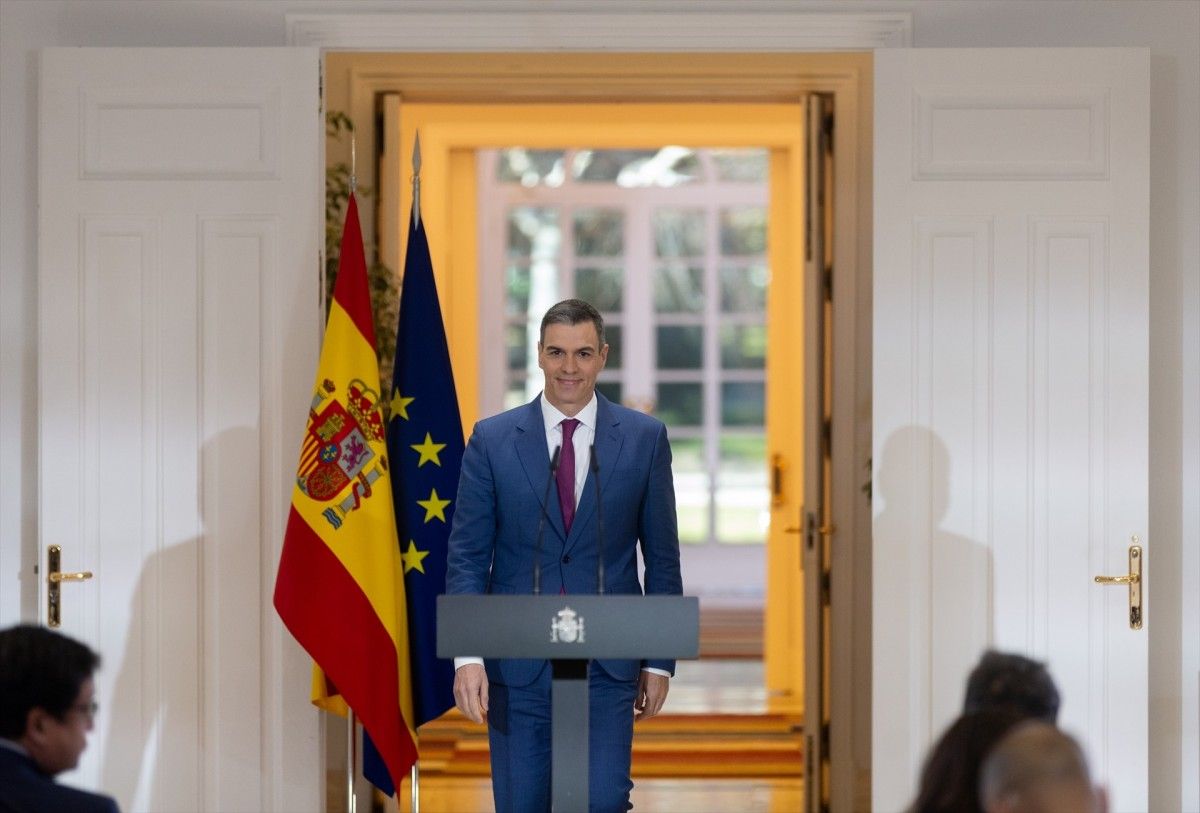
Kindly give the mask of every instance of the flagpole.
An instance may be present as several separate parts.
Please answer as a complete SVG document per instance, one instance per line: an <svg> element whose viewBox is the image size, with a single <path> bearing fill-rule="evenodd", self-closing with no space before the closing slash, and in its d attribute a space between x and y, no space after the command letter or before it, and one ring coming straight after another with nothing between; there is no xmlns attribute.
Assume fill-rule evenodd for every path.
<svg viewBox="0 0 1200 813"><path fill-rule="evenodd" d="M356 750L356 716L352 708L347 716L348 728L347 759L347 769L346 773L347 785L347 813L356 813L355 776Z"/></svg>
<svg viewBox="0 0 1200 813"><path fill-rule="evenodd" d="M420 173L421 162L419 136L419 130L415 135L412 162L413 176L412 180L413 188L412 211L413 227L417 229L420 225ZM411 813L419 813L420 809L419 798L419 763L415 760L410 770Z"/></svg>
<svg viewBox="0 0 1200 813"><path fill-rule="evenodd" d="M347 718L347 764L346 773L347 813L356 813L355 777L356 749L356 716L354 710L350 709ZM349 184L350 195L354 195L356 191L356 138L351 131L351 164Z"/></svg>

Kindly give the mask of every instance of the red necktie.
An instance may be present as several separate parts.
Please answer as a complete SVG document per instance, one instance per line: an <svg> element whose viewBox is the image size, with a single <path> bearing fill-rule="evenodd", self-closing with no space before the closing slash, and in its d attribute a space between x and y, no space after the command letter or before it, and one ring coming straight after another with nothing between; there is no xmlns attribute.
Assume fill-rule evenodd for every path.
<svg viewBox="0 0 1200 813"><path fill-rule="evenodd" d="M575 453L573 443L573 434L580 421L572 418L561 421L562 433L562 443L559 464L556 475L556 482L564 526L564 531L569 534L575 513Z"/></svg>

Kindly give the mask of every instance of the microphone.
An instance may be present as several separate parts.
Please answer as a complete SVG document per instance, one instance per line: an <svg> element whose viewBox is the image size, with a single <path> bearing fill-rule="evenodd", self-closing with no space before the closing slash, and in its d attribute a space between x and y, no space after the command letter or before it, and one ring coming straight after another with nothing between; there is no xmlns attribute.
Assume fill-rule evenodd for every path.
<svg viewBox="0 0 1200 813"><path fill-rule="evenodd" d="M540 559L540 551L542 544L547 516L546 506L548 501L551 484L555 481L561 446L556 446L550 461L549 472L543 496L534 552L533 583L532 595L540 595L541 566Z"/></svg>
<svg viewBox="0 0 1200 813"><path fill-rule="evenodd" d="M605 590L603 543L603 532L601 502L601 492L599 480L599 466L594 443L590 448L590 462L595 486L596 502L597 548L597 594L603 595Z"/></svg>

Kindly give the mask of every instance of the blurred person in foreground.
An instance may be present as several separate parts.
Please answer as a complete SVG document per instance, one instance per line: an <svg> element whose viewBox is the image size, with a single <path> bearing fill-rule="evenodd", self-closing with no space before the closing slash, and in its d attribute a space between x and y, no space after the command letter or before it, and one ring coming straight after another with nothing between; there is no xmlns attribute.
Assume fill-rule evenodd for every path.
<svg viewBox="0 0 1200 813"><path fill-rule="evenodd" d="M1056 722L1060 704L1060 695L1045 665L1019 654L987 650L968 676L962 712L969 713L986 709L1004 708L1013 710L1027 717L1038 719L1051 724Z"/></svg>
<svg viewBox="0 0 1200 813"><path fill-rule="evenodd" d="M910 808L911 813L958 813L962 811L982 811L979 795L979 784L982 764L991 749L1019 724L1030 719L1052 723L1056 720L1060 704L1060 695L1044 664L1019 654L987 650L972 670L966 684L962 715L950 725L930 750L920 776L917 795Z"/></svg>
<svg viewBox="0 0 1200 813"><path fill-rule="evenodd" d="M1050 724L1039 721L1028 721L1016 727L997 744L986 758L981 770L980 797L985 813L1107 813L1107 800L1105 792L1093 784L1082 749L1074 739Z"/></svg>
<svg viewBox="0 0 1200 813"><path fill-rule="evenodd" d="M93 674L99 666L99 656L85 645L48 629L31 625L21 625L0 631L0 813L118 813L113 798L57 784L54 777L77 766L93 723L95 708Z"/></svg>
<svg viewBox="0 0 1200 813"><path fill-rule="evenodd" d="M979 801L980 768L989 751L1011 731L1028 718L1010 709L990 709L962 715L950 725L931 749L921 772L917 794L909 809L909 813L983 813Z"/></svg>

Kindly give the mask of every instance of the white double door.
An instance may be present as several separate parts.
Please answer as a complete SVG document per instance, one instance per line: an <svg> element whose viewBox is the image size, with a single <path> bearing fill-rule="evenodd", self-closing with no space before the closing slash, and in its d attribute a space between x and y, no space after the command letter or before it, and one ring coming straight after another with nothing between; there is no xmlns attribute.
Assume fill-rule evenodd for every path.
<svg viewBox="0 0 1200 813"><path fill-rule="evenodd" d="M41 546L62 545L64 570L93 570L93 581L63 587L63 629L97 647L107 660L98 680L102 710L76 781L114 793L125 810L303 810L323 807L317 718L307 703L308 662L280 625L269 603L320 331L318 260L322 233L318 54L310 49L54 49L42 54L39 136L39 530ZM1117 810L1146 807L1146 631L1128 630L1124 590L1092 585L1092 574L1124 572L1128 536L1146 529L1146 440L1148 60L1143 51L879 51L876 64L874 437L875 441L873 785L876 809L905 805L921 755L959 704L965 669L989 643L1047 659L1065 697L1062 723L1084 738L1099 772L1113 782Z"/></svg>
<svg viewBox="0 0 1200 813"><path fill-rule="evenodd" d="M321 181L318 53L311 49L53 49L42 52L39 134L39 560L44 574L47 546L61 545L63 570L93 572L92 580L61 585L62 630L99 649L104 663L97 677L98 718L81 766L64 780L112 793L124 811L296 811L322 809L318 714L307 704L310 665L270 608L274 578L316 360L320 320Z"/></svg>
<svg viewBox="0 0 1200 813"><path fill-rule="evenodd" d="M1141 49L879 51L876 56L873 455L873 795L877 810L897 809L909 800L924 751L961 709L966 675L985 647L1017 651L1047 662L1063 698L1059 725L1082 740L1097 776L1110 785L1114 811L1147 811L1147 626L1154 623L1148 582L1140 583L1144 627L1132 629L1128 587L1095 584L1095 575L1127 575L1132 536L1152 558L1155 541L1146 539L1148 488L1148 318L1149 54Z"/></svg>

